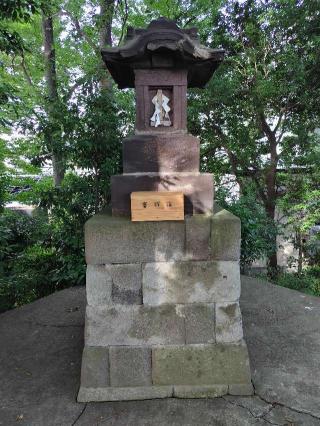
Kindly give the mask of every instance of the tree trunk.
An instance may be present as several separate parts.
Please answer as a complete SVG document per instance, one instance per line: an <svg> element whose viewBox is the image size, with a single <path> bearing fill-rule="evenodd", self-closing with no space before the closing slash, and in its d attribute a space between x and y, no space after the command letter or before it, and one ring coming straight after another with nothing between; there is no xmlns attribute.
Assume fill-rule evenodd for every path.
<svg viewBox="0 0 320 426"><path fill-rule="evenodd" d="M102 49L108 46L112 46L112 23L113 19L114 9L115 0L100 0L100 23L99 44L99 48ZM100 79L100 86L102 90L111 90L111 80L108 72L104 64L102 64L103 70L102 75Z"/></svg>
<svg viewBox="0 0 320 426"><path fill-rule="evenodd" d="M276 195L276 166L273 161L273 156L271 152L271 163L269 171L267 173L267 192L266 211L269 218L274 222L275 220ZM273 250L269 256L268 261L269 276L274 277L278 274L277 250L277 237L275 234L272 239Z"/></svg>
<svg viewBox="0 0 320 426"><path fill-rule="evenodd" d="M275 220L276 198L276 190L275 186L276 182L275 183L276 177L276 168L271 160L271 164L266 176L266 182L267 192L266 190L267 195L265 204L266 210L267 215L272 222L276 221ZM268 273L272 278L276 277L278 273L277 250L277 236L273 234L272 240L273 250L268 258Z"/></svg>
<svg viewBox="0 0 320 426"><path fill-rule="evenodd" d="M268 268L268 274L271 278L275 278L277 276L278 272L277 251L277 235L273 233L272 236L271 242L272 242L273 249L268 258L267 264ZM273 221L275 220L275 200L268 200L268 204L266 207L267 216Z"/></svg>
<svg viewBox="0 0 320 426"><path fill-rule="evenodd" d="M54 43L53 24L52 16L47 16L42 12L42 22L43 40L44 54L45 76L47 88L47 95L48 99L46 107L46 111L48 116L49 125L49 129L46 133L47 145L51 149L53 173L54 182L55 186L60 186L65 174L65 168L62 155L62 149L61 130L59 122L57 119L57 114L59 111L59 99L57 87L57 82L56 63Z"/></svg>
<svg viewBox="0 0 320 426"><path fill-rule="evenodd" d="M100 36L99 38L100 40L99 45L101 49L107 46L112 46L112 23L114 10L114 6L115 0L100 0L100 20L101 18Z"/></svg>
<svg viewBox="0 0 320 426"><path fill-rule="evenodd" d="M278 159L277 148L277 142L274 130L273 132L266 120L263 110L258 110L258 117L261 129L264 133L268 140L270 157L270 163L267 167L265 176L266 192L264 196L264 203L267 215L274 223L275 217L275 211L277 195L276 184L276 179ZM278 272L277 253L277 240L276 235L273 235L272 240L273 249L268 259L268 275L273 278L277 276Z"/></svg>

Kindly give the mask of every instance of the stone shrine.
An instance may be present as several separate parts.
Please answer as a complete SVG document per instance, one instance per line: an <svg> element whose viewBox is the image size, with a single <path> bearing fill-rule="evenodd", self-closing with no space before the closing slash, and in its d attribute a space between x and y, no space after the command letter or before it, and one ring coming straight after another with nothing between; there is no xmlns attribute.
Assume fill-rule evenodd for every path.
<svg viewBox="0 0 320 426"><path fill-rule="evenodd" d="M123 47L103 49L102 56L108 69L120 88L136 88L136 119L135 134L123 140L123 174L112 178L112 212L101 212L86 222L85 231L87 307L85 325L85 344L82 361L81 382L78 398L80 402L144 399L172 397L185 398L217 397L225 394L240 395L252 395L252 388L247 347L244 341L239 303L240 291L240 274L239 265L241 232L239 219L214 205L213 175L199 173L199 140L187 133L187 87L204 87L223 59L224 50L206 48L200 44L196 29L180 30L173 21L162 18L150 23L146 30L129 28ZM130 195L137 191L178 191L184 194L185 221L131 222Z"/></svg>

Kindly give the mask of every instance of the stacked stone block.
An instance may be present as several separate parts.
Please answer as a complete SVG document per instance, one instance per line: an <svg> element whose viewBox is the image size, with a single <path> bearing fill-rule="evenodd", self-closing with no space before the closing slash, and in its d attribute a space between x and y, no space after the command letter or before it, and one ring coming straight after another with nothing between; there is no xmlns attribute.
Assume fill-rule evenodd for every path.
<svg viewBox="0 0 320 426"><path fill-rule="evenodd" d="M98 401L161 398L173 396L182 398L214 397L228 393L245 395L252 393L248 355L242 332L241 313L239 305L240 289L239 259L240 251L240 220L227 211L222 210L212 215L198 215L186 217L185 222L131 222L129 218L112 216L107 213L98 214L87 222L85 231L87 270L87 301L85 335L85 345L82 364L81 384L78 401Z"/></svg>

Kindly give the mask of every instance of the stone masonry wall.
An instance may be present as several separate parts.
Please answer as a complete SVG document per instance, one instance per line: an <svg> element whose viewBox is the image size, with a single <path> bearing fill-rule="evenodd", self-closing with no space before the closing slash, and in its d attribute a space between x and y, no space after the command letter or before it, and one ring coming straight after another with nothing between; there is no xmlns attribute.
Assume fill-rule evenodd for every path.
<svg viewBox="0 0 320 426"><path fill-rule="evenodd" d="M85 334L85 345L82 364L81 384L78 401L92 401L159 398L172 396L179 397L213 397L228 393L235 394L251 394L252 390L247 349L243 337L241 315L239 304L240 288L239 258L240 254L240 220L227 211L223 210L214 215L198 215L186 218L184 222L132 222L126 218L113 217L108 214L98 214L86 223L87 299Z"/></svg>

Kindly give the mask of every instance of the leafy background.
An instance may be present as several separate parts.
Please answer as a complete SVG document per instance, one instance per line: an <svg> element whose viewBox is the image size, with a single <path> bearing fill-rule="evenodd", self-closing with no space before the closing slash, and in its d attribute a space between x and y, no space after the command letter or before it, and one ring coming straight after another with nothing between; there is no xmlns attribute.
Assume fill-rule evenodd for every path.
<svg viewBox="0 0 320 426"><path fill-rule="evenodd" d="M110 176L121 172L121 140L134 130L134 94L132 90L119 91L112 82L101 59L100 49L106 46L123 44L127 26L144 27L153 19L163 16L173 19L183 28L197 26L202 44L214 47L223 47L228 55L205 90L190 90L188 96L188 113L189 131L199 137L201 142L201 170L214 174L218 202L241 218L242 226L241 265L243 272L249 272L251 263L262 257L268 258L268 276L276 283L314 294L320 295L319 248L319 234L310 234L310 229L320 221L319 163L320 25L318 0L235 1L231 0L56 0L49 2L38 0L2 0L0 8L0 310L10 309L68 286L83 284L85 273L83 227L86 220L110 203ZM282 210L288 219L299 255L294 275L280 270L277 263L277 238L283 231L276 217L277 208ZM36 206L31 217L12 211L4 206L15 201Z"/></svg>

